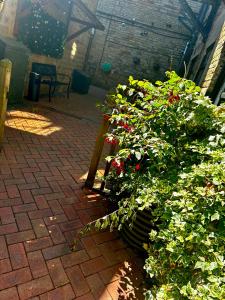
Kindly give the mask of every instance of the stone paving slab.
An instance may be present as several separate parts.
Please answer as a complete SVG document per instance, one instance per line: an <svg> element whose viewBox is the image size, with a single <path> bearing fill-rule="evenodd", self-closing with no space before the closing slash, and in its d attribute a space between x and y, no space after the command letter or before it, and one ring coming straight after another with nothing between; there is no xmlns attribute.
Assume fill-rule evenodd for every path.
<svg viewBox="0 0 225 300"><path fill-rule="evenodd" d="M87 173L98 126L94 123L76 119L54 112L40 109L39 111L10 111L8 115L4 148L0 155L0 300L33 299L49 300L53 299L68 300L72 299L83 300L142 299L142 274L138 257L118 238L118 233L96 232L82 238L78 241L76 251L72 253L71 248L75 236L82 226L105 213L107 206L100 195L82 190L83 181L78 180Z"/></svg>

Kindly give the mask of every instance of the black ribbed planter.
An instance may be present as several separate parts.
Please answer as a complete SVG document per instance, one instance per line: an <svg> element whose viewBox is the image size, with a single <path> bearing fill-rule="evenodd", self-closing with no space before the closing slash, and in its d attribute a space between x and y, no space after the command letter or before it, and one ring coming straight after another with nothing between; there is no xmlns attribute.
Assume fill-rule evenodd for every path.
<svg viewBox="0 0 225 300"><path fill-rule="evenodd" d="M156 227L153 225L151 212L149 210L145 210L143 211L138 211L137 214L136 218L132 223L132 227L128 222L123 225L121 232L121 234L122 238L132 247L139 251L144 252L143 244L148 243L149 243L149 234L151 230L152 229Z"/></svg>

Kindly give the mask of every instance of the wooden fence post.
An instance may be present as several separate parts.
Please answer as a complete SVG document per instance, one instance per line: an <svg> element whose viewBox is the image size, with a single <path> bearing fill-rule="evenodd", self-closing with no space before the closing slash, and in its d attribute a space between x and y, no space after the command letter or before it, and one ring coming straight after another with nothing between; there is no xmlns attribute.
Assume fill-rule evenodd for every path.
<svg viewBox="0 0 225 300"><path fill-rule="evenodd" d="M109 162L107 161L104 174L104 179L101 184L100 191L103 192L105 188L106 183L105 179L109 174L111 166L111 162ZM117 146L118 145L111 145L111 147L110 151L109 156L111 156L115 155L116 150Z"/></svg>
<svg viewBox="0 0 225 300"><path fill-rule="evenodd" d="M105 134L107 133L109 129L110 123L108 119L104 117L101 125L100 130L98 134L94 151L91 162L87 179L85 183L85 187L92 189L94 185L96 175L98 168L104 145L105 138Z"/></svg>
<svg viewBox="0 0 225 300"><path fill-rule="evenodd" d="M4 59L0 61L0 150L1 150L3 142L4 134L5 120L6 116L7 104L7 98L9 90L11 76L12 64L8 59Z"/></svg>

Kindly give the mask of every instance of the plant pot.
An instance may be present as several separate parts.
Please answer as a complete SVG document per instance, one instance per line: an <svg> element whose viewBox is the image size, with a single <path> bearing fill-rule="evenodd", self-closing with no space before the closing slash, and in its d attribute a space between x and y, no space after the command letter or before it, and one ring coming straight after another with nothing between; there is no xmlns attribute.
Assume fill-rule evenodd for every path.
<svg viewBox="0 0 225 300"><path fill-rule="evenodd" d="M145 251L142 244L149 243L149 234L151 230L151 229L156 228L155 227L152 221L152 216L150 211L149 210L145 210L143 211L138 211L137 214L136 219L131 223L128 222L124 224L121 233L122 238L133 248L134 248L139 251L144 252L146 252Z"/></svg>

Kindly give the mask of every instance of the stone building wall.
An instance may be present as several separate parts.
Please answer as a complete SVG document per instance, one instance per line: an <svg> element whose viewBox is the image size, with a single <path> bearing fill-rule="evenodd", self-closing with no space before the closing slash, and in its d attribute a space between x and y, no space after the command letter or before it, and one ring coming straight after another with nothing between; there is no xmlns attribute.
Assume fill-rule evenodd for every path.
<svg viewBox="0 0 225 300"><path fill-rule="evenodd" d="M32 54L30 58L30 69L32 62L39 62L52 64L56 65L59 72L71 75L73 68L82 69L84 62L87 47L90 37L90 31L88 31L71 41L67 43L65 49L63 57L61 59L57 59L41 55ZM97 0L83 0L83 1L91 11L95 12L97 4ZM78 23L70 23L69 31L68 35L72 34L82 28ZM74 12L76 17L76 7L74 7Z"/></svg>
<svg viewBox="0 0 225 300"><path fill-rule="evenodd" d="M206 42L204 44L201 37L199 37L191 60L190 65L193 71L192 76L192 80L196 75L198 73L205 56L209 47L213 45L212 51L210 56L205 67L205 69L202 73L201 77L199 78L203 93L206 94L206 93L211 94L217 81L219 75L225 63L225 4L222 2L217 15L214 22L212 29ZM194 65L192 64L194 60Z"/></svg>
<svg viewBox="0 0 225 300"><path fill-rule="evenodd" d="M179 70L185 48L190 37L191 33L182 25L178 19L182 8L178 0L163 0L159 1L151 0L99 0L97 10L97 16L105 27L105 32L96 32L86 64L86 71L93 79L94 83L100 86L109 87L115 86L119 82L124 82L128 77L131 74L138 78L146 78L154 81L163 78L166 70L171 69ZM101 64L108 63L112 65L112 73L106 74L101 70ZM199 2L189 0L189 3L195 12L199 12L201 5Z"/></svg>
<svg viewBox="0 0 225 300"><path fill-rule="evenodd" d="M216 47L209 66L204 78L202 85L202 87L203 93L207 93L211 94L217 81L219 75L222 70L222 69L225 64L225 21L218 39L217 45Z"/></svg>
<svg viewBox="0 0 225 300"><path fill-rule="evenodd" d="M84 62L87 46L89 42L90 38L90 32L85 32L74 40L67 43L65 49L64 53L63 58L57 59L41 55L33 54L30 55L29 63L26 82L25 81L26 88L28 81L29 73L31 69L32 62L36 62L54 64L57 66L58 71L66 74L71 75L72 70L75 68L79 69L83 69ZM0 35L4 35L13 37L14 29L16 18L17 6L20 0L6 0L4 8L0 16ZM97 5L97 0L83 0L83 1L91 11L95 12ZM79 30L81 25L71 22L69 30L69 35ZM78 11L75 6L74 10L75 16Z"/></svg>
<svg viewBox="0 0 225 300"><path fill-rule="evenodd" d="M130 74L138 78L144 78L152 80L162 79L166 70L171 69L178 70L183 56L184 50L191 34L179 21L178 18L182 9L178 0L163 0L159 1L153 0L83 0L87 7L94 12L105 27L105 31L95 31L94 37L91 33L91 30L81 35L66 45L64 55L62 59L56 59L44 56L33 54L30 57L30 61L28 75L33 61L56 64L59 72L70 74L74 68L81 70L85 70L90 76L94 84L107 88L114 86L119 82L125 82ZM4 10L0 16L0 34L12 36L15 21L17 4L19 0L10 0L6 1ZM223 21L223 14L219 14L217 20L217 25L214 26L213 33L210 35L209 44L215 35L219 36ZM201 3L193 0L188 0L194 11L198 13L201 7ZM108 63L112 64L112 71L108 74L104 73L101 68L103 63ZM71 23L70 29L70 33L79 30L80 26L76 23ZM206 89L215 78L209 79L210 75L207 74L204 84ZM200 38L197 45L195 55L202 51L201 42ZM219 51L223 51L219 43L217 53L219 57ZM79 11L75 9L75 13L80 18ZM215 66L215 61L213 61L211 66Z"/></svg>

